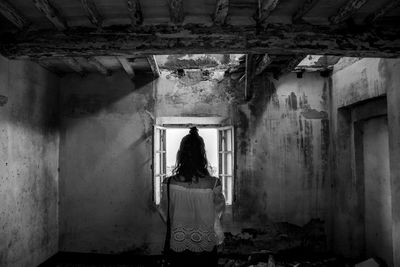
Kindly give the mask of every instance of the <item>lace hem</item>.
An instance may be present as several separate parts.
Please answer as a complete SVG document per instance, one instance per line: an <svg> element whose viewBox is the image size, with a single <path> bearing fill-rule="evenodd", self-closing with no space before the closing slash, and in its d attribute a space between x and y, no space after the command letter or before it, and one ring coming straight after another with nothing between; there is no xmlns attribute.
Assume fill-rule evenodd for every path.
<svg viewBox="0 0 400 267"><path fill-rule="evenodd" d="M192 227L187 227L180 226L171 228L171 249L177 252L181 252L185 250L189 250L195 252L208 251L212 251L217 242L216 234L212 228Z"/></svg>

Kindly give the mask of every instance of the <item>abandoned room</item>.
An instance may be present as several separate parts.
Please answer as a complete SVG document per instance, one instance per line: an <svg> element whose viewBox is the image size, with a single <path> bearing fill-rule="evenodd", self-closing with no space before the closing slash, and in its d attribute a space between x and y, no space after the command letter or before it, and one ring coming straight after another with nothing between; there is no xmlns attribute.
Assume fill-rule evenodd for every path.
<svg viewBox="0 0 400 267"><path fill-rule="evenodd" d="M400 266L400 26L400 1L396 0L84 0L0 0L0 267L71 266L162 266L166 227L159 213L163 180L173 174L180 141L195 125L204 140L211 175L219 178L225 201L225 211L221 219L225 240L218 248L218 266L298 266Z"/></svg>

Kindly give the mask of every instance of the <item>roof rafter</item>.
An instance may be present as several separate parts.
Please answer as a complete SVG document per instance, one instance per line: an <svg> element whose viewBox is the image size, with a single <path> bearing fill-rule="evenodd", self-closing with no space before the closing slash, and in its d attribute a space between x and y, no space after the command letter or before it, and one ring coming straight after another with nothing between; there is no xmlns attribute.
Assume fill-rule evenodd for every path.
<svg viewBox="0 0 400 267"><path fill-rule="evenodd" d="M138 0L127 0L127 4L129 13L129 16L131 20L131 24L134 28L135 27L142 24L143 22L143 16L140 1Z"/></svg>
<svg viewBox="0 0 400 267"><path fill-rule="evenodd" d="M183 2L183 0L167 0L168 2L169 9L170 13L170 18L173 23L182 23L184 19Z"/></svg>
<svg viewBox="0 0 400 267"><path fill-rule="evenodd" d="M379 9L366 17L365 22L367 24L375 22L378 19L386 14L393 9L399 7L400 5L400 0L392 0L388 2Z"/></svg>
<svg viewBox="0 0 400 267"><path fill-rule="evenodd" d="M99 28L101 28L102 27L103 19L98 10L95 3L91 0L81 0L81 2L82 6L86 13L88 18L92 24Z"/></svg>
<svg viewBox="0 0 400 267"><path fill-rule="evenodd" d="M333 24L337 24L342 22L350 17L368 1L369 0L350 0L346 2L346 4L341 7L336 14L330 17L329 19Z"/></svg>
<svg viewBox="0 0 400 267"><path fill-rule="evenodd" d="M304 16L315 7L318 2L320 2L320 0L305 0L302 6L296 11L292 17L292 22L294 23L302 21Z"/></svg>
<svg viewBox="0 0 400 267"><path fill-rule="evenodd" d="M126 73L132 81L135 77L135 72L132 66L128 60L127 58L121 57L117 57L117 58L122 66Z"/></svg>
<svg viewBox="0 0 400 267"><path fill-rule="evenodd" d="M216 2L216 6L214 15L213 19L215 24L225 24L229 9L229 0L217 0Z"/></svg>
<svg viewBox="0 0 400 267"><path fill-rule="evenodd" d="M80 75L83 76L87 75L86 74L86 72L82 66L78 61L78 60L73 57L66 57L61 60L66 64L74 71Z"/></svg>
<svg viewBox="0 0 400 267"><path fill-rule="evenodd" d="M60 14L58 10L50 4L49 0L33 0L34 3L38 10L42 12L53 24L57 29L62 31L67 29L69 27L68 26L65 20Z"/></svg>
<svg viewBox="0 0 400 267"><path fill-rule="evenodd" d="M4 0L0 0L0 13L20 30L28 27L29 23L27 19L16 9L8 2Z"/></svg>
<svg viewBox="0 0 400 267"><path fill-rule="evenodd" d="M258 22L259 24L263 24L268 17L269 17L271 13L277 6L280 0L259 0L258 15Z"/></svg>
<svg viewBox="0 0 400 267"><path fill-rule="evenodd" d="M157 78L160 76L160 71L156 60L154 56L155 55L151 55L146 57L151 68L153 73L154 77Z"/></svg>
<svg viewBox="0 0 400 267"><path fill-rule="evenodd" d="M140 54L149 55L175 53L247 53L277 55L284 55L300 53L360 57L400 57L400 28L376 25L365 27L358 27L356 32L352 29L304 24L271 24L257 31L254 26L202 26L190 24L182 25L149 25L137 27L133 33L130 26L103 28L101 33L92 28L72 28L68 30L68 35L61 34L57 31L52 29L46 30L30 31L22 35L15 35L11 38L0 38L0 50L3 55L12 58L24 59L29 58L62 57L68 56L85 57L106 55L115 56L132 56ZM160 31L164 34L156 34Z"/></svg>
<svg viewBox="0 0 400 267"><path fill-rule="evenodd" d="M91 57L87 58L88 63L94 67L95 67L98 72L106 76L107 76L111 75L111 71L106 68L96 57Z"/></svg>

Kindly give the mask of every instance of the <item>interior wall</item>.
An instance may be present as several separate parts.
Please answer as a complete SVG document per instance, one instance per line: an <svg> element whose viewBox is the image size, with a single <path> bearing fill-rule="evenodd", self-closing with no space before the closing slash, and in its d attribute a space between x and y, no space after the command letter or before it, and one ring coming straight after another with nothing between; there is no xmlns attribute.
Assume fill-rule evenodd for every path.
<svg viewBox="0 0 400 267"><path fill-rule="evenodd" d="M283 77L278 81L271 82L267 76L258 77L254 83L254 97L248 102L244 102L244 86L225 77L223 71L208 73L200 71L187 71L183 77L174 72L164 72L156 81L139 74L133 83L121 71L107 78L93 73L83 78L76 75L68 75L61 79L62 120L60 152L60 247L62 251L110 253L125 252L158 254L162 248L165 228L152 201L152 127L156 118L162 116L198 116L225 117L236 126L236 201L228 216L223 219L228 232L249 227L262 227L272 222L283 221L301 225L313 218L327 219L329 211L329 179L328 152L329 148L327 103L329 80L317 74L305 74L302 80L291 74Z"/></svg>
<svg viewBox="0 0 400 267"><path fill-rule="evenodd" d="M400 84L400 80L396 78L399 68L399 59L364 59L355 61L344 58L336 66L332 78L332 102L331 109L332 141L335 158L333 170L334 199L333 220L333 245L337 253L350 257L365 257L366 248L371 246L366 238L364 187L364 174L359 172L360 156L357 152L359 147L359 139L363 138L362 133L352 124L356 121L354 109L355 104L369 105L363 112L371 114L377 112L377 106L371 102L380 97L388 96L384 108L387 112L388 120L390 167L390 192L374 192L384 194L383 198L390 197L391 206L384 209L391 209L392 219L385 218L384 225L391 225L391 234L385 237L385 243L392 242L392 250L385 254L390 258L385 259L389 266L396 266L396 256L396 248L399 248L399 241L394 238L399 226L396 222L395 210L398 210L399 190L398 184L399 171L393 165L399 157L398 145L391 146L390 144L397 144L395 131L398 124L397 120L399 103L395 93Z"/></svg>
<svg viewBox="0 0 400 267"><path fill-rule="evenodd" d="M257 76L250 88L253 95L250 101L239 106L235 112L237 133L237 177L236 184L237 199L236 204L237 216L243 222L250 221L262 227L271 222L288 222L299 225L303 225L313 218L319 218L329 224L330 195L329 160L329 138L328 107L329 79L321 77L319 73L304 73L303 78L299 79L292 73L282 76L278 81L266 75Z"/></svg>
<svg viewBox="0 0 400 267"><path fill-rule="evenodd" d="M58 166L59 144L58 119L58 77L52 74L35 63L24 61L10 61L0 55L0 204L0 266L10 266L27 267L36 266L54 254L58 251Z"/></svg>

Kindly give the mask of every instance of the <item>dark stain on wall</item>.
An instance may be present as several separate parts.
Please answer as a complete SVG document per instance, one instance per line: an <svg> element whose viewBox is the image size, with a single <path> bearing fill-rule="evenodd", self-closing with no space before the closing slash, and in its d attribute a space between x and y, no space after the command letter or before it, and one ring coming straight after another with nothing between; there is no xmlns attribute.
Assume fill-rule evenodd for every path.
<svg viewBox="0 0 400 267"><path fill-rule="evenodd" d="M239 149L239 150L242 155L246 155L248 149L248 145L249 139L247 134L249 129L249 122L247 117L245 113L239 109L237 111L237 119L238 117L236 124L238 129Z"/></svg>
<svg viewBox="0 0 400 267"><path fill-rule="evenodd" d="M8 97L3 95L0 95L0 106L2 106L6 105L8 101Z"/></svg>
<svg viewBox="0 0 400 267"><path fill-rule="evenodd" d="M297 97L295 93L293 91L286 100L287 105L290 110L297 110Z"/></svg>
<svg viewBox="0 0 400 267"><path fill-rule="evenodd" d="M251 118L254 123L253 132L259 124L263 116L265 111L267 108L268 104L270 104L272 99L276 92L275 86L269 78L264 75L257 77L254 81L253 87L256 88L253 92L253 96L251 100L248 104L251 114Z"/></svg>
<svg viewBox="0 0 400 267"><path fill-rule="evenodd" d="M323 111L318 111L314 109L307 109L303 111L302 110L301 114L304 118L309 119L327 119L328 117L328 116L327 112Z"/></svg>

